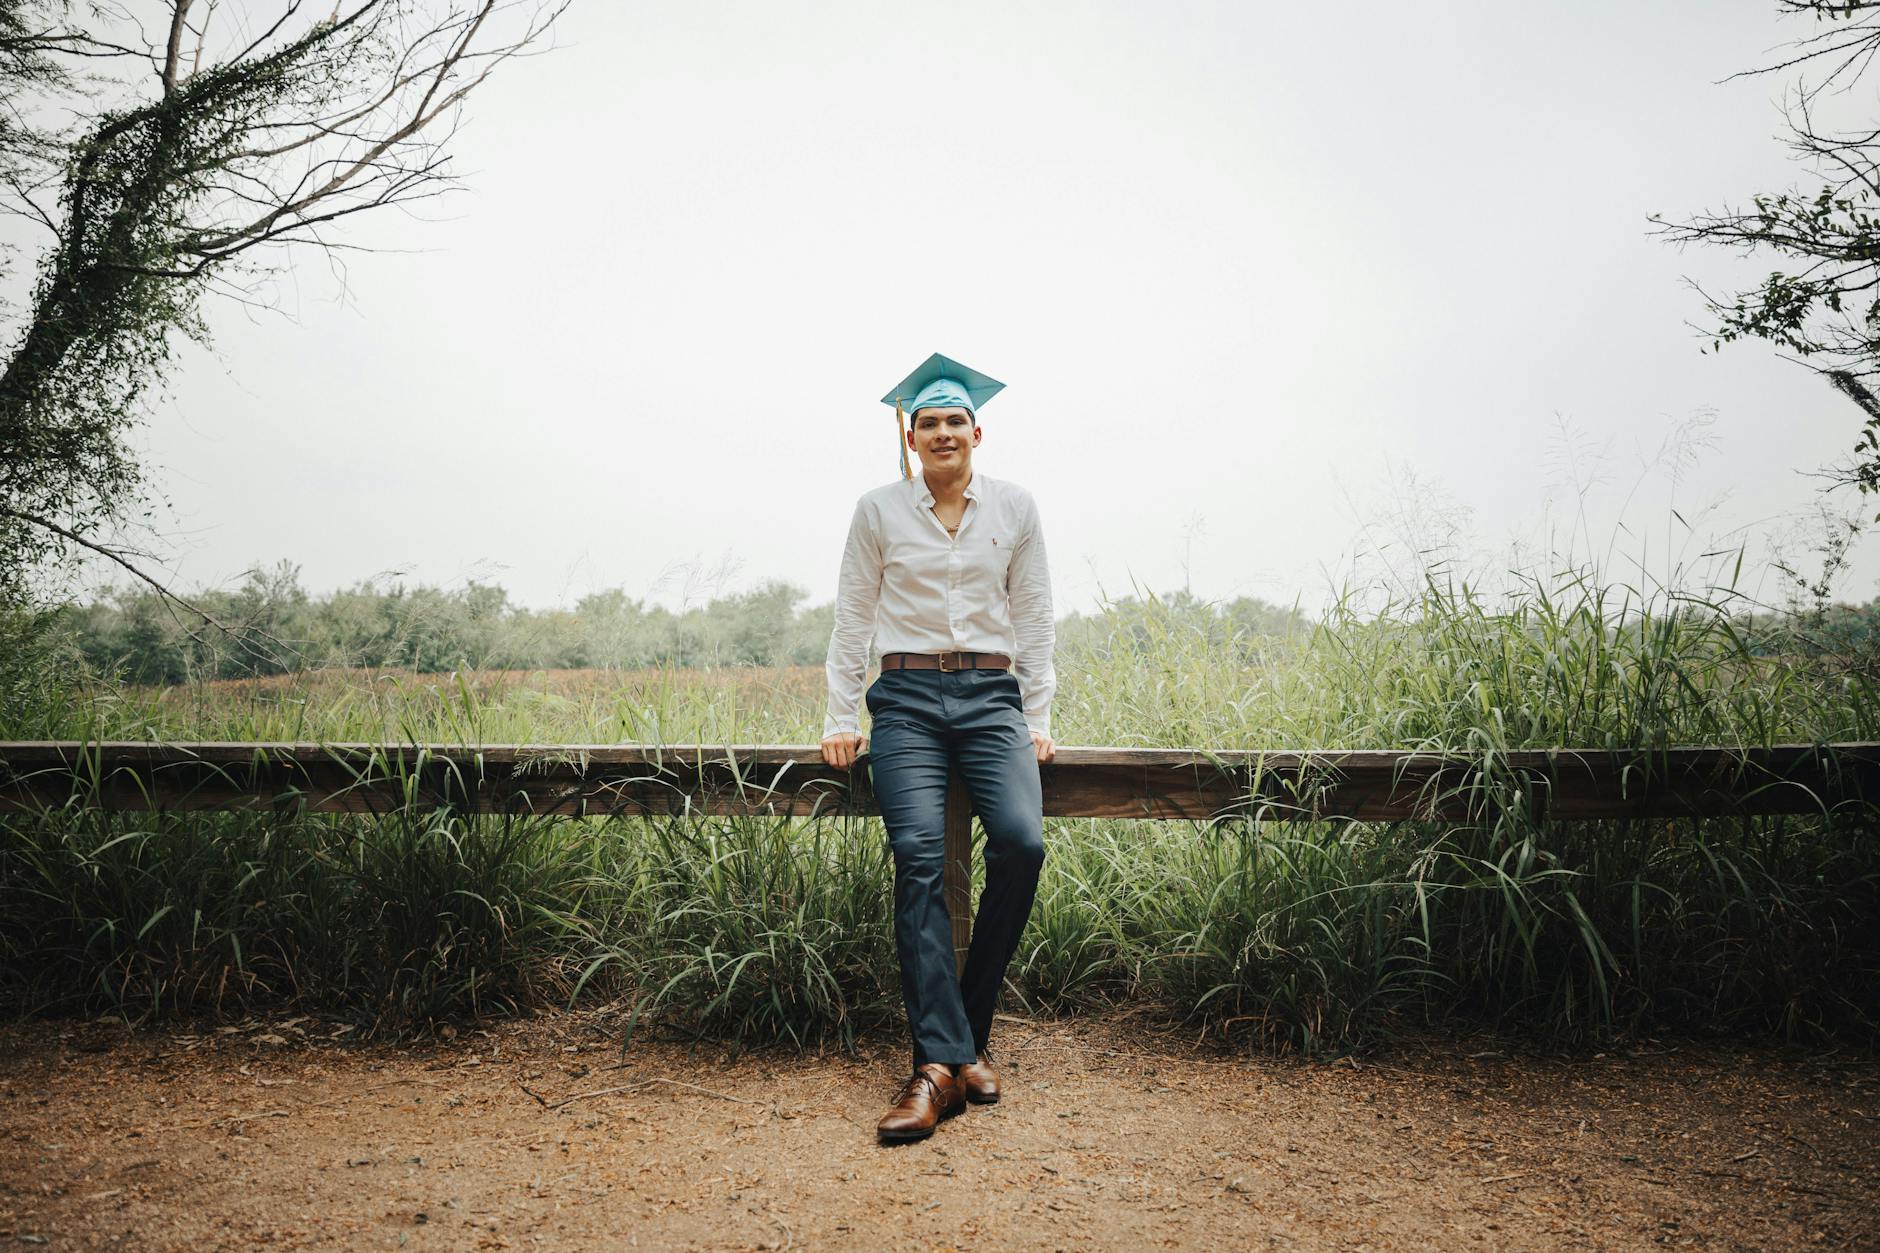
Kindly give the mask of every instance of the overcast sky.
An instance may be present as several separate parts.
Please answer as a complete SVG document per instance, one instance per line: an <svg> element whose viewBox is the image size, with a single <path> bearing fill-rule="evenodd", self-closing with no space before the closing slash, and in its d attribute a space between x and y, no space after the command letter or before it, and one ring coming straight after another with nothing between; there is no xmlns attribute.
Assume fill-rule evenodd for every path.
<svg viewBox="0 0 1880 1253"><path fill-rule="evenodd" d="M1720 546L1749 546L1748 586L1774 545L1805 549L1818 485L1805 476L1852 445L1858 415L1817 378L1758 342L1700 354L1701 303L1684 276L1727 287L1770 267L1668 247L1646 220L1715 208L1795 177L1778 142L1777 80L1718 82L1811 28L1775 18L1770 0L1559 0L1542 4L755 3L575 1L548 55L508 67L473 98L455 152L468 190L417 217L362 218L348 240L398 251L346 257L343 289L324 259L306 254L277 289L279 315L214 305L215 355L186 351L167 400L141 434L169 500L170 567L189 585L234 583L248 566L290 559L317 593L390 572L437 584L494 580L534 607L616 586L667 604L782 577L828 599L854 498L896 474L892 415L876 399L930 352L944 352L1008 383L984 411L978 470L1027 485L1041 504L1061 610L1141 587L1321 605L1329 585L1421 543L1488 571L1555 552L1657 577ZM1880 558L1865 545L1840 593L1863 601L1880 591Z"/></svg>

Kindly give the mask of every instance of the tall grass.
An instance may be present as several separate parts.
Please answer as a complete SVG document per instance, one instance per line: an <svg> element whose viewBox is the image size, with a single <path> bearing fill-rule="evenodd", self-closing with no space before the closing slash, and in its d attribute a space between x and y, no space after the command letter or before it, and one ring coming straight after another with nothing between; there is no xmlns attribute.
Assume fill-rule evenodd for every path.
<svg viewBox="0 0 1880 1253"><path fill-rule="evenodd" d="M1637 748L1878 739L1872 670L1797 643L1792 623L1751 613L1731 592L1642 594L1571 575L1491 598L1464 584L1432 578L1415 598L1363 612L1342 599L1315 625L1280 636L1231 633L1189 602L1127 601L1066 633L1055 716L1061 743L1213 748L1412 748L1467 754L1479 768L1469 821L1288 823L1257 816L1206 824L1052 820L1038 901L1011 973L1011 992L1036 1008L1064 1012L1141 999L1202 1029L1274 1047L1329 1048L1459 1019L1582 1041L1649 1029L1880 1038L1880 866L1872 815L1581 823L1542 821L1506 754L1527 747ZM490 816L132 816L77 809L5 819L0 831L0 993L23 1010L105 1005L156 1013L275 1001L322 1006L392 1030L447 1014L616 998L636 1016L735 1041L841 1042L898 1010L886 841L877 821L712 818L511 820ZM34 725L72 736L488 742L812 742L820 725L821 675L810 669L567 675L337 675L141 692L108 686Z"/></svg>
<svg viewBox="0 0 1880 1253"><path fill-rule="evenodd" d="M275 1002L348 1007L364 1021L396 1027L448 1014L522 1008L565 991L567 973L550 953L563 929L562 912L579 907L594 854L591 840L543 821L398 811L378 819L313 815L284 820L261 814L114 814L71 808L9 823L0 872L1 987L27 1007L105 1004L126 1012L159 1014Z"/></svg>

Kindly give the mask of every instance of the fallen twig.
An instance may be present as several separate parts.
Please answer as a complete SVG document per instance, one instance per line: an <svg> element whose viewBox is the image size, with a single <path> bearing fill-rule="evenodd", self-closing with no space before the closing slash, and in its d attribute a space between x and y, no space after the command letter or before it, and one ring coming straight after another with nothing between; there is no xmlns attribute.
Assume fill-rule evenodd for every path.
<svg viewBox="0 0 1880 1253"><path fill-rule="evenodd" d="M578 1101L602 1096L627 1092L643 1086L653 1080L644 1080L630 1084L611 1087L578 1094L550 1103L544 1101L544 1107L551 1110L559 1108Z"/></svg>
<svg viewBox="0 0 1880 1253"><path fill-rule="evenodd" d="M408 1084L418 1084L431 1087L438 1090L445 1090L443 1085L430 1080L411 1076L387 1081L333 1097L307 1102L297 1108L310 1109L342 1104L355 1098L392 1087L402 1086Z"/></svg>
<svg viewBox="0 0 1880 1253"><path fill-rule="evenodd" d="M722 1100L770 1108L775 1115L782 1116L773 1104L748 1098L738 1097L684 1081L661 1078L649 1078L630 1083L579 1093L551 1102L536 1094L518 1081L518 1085L546 1109L555 1110L582 1100L634 1091L655 1084L660 1084L687 1089Z"/></svg>
<svg viewBox="0 0 1880 1253"><path fill-rule="evenodd" d="M290 1116L291 1111L284 1109L273 1109L244 1115L230 1116L217 1116L208 1118L191 1120L150 1128L151 1131L167 1131L204 1126L217 1126L250 1121L265 1118L286 1117Z"/></svg>
<svg viewBox="0 0 1880 1253"><path fill-rule="evenodd" d="M690 1089L719 1099L733 1102L750 1104L763 1107L769 1103L753 1099L737 1097L687 1082L660 1078L654 1078L640 1082L663 1084Z"/></svg>

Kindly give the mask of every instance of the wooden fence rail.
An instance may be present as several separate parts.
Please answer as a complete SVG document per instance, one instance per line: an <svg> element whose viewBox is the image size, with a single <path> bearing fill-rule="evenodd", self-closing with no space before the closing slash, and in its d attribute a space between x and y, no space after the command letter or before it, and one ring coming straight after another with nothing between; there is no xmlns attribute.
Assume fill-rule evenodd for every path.
<svg viewBox="0 0 1880 1253"><path fill-rule="evenodd" d="M815 745L492 745L482 746L208 742L0 742L0 810L17 811L74 805L111 809L182 810L276 809L375 814L415 805L495 813L591 816L877 814L866 768L841 771L824 766ZM1209 821L1234 818L1468 821L1515 804L1541 821L1786 814L1872 814L1880 804L1880 742L1752 748L1690 747L1645 751L1560 748L1512 751L1493 757L1383 750L1265 751L1064 748L1041 771L1045 816ZM970 936L971 801L956 776L946 804L947 893L960 961Z"/></svg>

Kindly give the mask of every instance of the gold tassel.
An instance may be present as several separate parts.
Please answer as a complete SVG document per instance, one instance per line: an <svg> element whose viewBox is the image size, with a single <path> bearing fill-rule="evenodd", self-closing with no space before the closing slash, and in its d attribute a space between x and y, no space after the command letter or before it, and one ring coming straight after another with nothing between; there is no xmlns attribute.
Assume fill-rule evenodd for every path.
<svg viewBox="0 0 1880 1253"><path fill-rule="evenodd" d="M910 465L905 437L906 424L900 398L897 395L895 406L897 425L897 445L899 449L900 467L904 480L913 478L913 473Z"/></svg>

